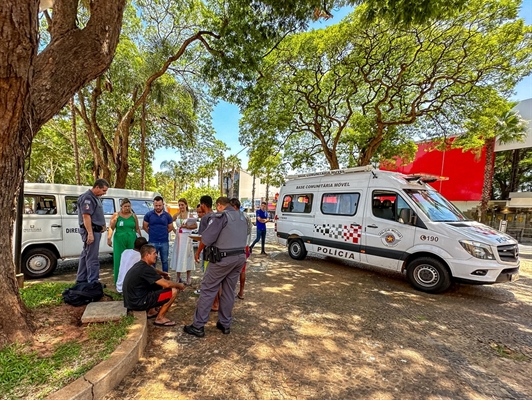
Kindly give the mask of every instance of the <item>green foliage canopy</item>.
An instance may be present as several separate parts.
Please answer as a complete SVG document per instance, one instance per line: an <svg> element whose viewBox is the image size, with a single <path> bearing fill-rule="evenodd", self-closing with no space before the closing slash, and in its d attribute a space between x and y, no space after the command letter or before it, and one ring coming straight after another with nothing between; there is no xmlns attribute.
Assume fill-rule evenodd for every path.
<svg viewBox="0 0 532 400"><path fill-rule="evenodd" d="M424 25L401 26L382 20L370 25L363 25L364 7L359 8L343 22L324 30L293 35L283 42L267 58L263 75L254 89L249 91L241 123L241 143L257 148L266 145L284 151L284 159L296 168L319 165L325 159L331 169L353 164L366 165L373 160L406 151L412 153L414 139L405 126L417 124L423 126L432 125L417 140L445 135L449 129L463 132L475 110L494 105L490 98L509 97L515 84L532 70L532 30L516 17L520 1L472 0L462 12L450 18Z"/></svg>

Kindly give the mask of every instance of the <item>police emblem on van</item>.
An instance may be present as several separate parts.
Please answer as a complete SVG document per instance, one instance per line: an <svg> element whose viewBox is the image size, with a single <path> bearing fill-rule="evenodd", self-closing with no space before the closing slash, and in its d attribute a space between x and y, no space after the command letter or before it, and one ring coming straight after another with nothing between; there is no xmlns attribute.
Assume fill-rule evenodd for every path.
<svg viewBox="0 0 532 400"><path fill-rule="evenodd" d="M403 236L399 231L393 228L388 228L379 232L379 237L380 235L383 244L388 247L395 247L401 240Z"/></svg>

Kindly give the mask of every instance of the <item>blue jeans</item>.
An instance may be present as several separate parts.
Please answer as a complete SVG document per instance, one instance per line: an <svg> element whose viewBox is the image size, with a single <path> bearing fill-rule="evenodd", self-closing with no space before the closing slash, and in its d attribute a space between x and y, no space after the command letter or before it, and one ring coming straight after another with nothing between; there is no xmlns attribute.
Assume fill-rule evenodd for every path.
<svg viewBox="0 0 532 400"><path fill-rule="evenodd" d="M153 245L155 248L160 260L161 260L162 265L162 269L164 272L168 272L168 262L169 246L169 242L167 241L165 242L150 242L149 244Z"/></svg>
<svg viewBox="0 0 532 400"><path fill-rule="evenodd" d="M261 252L265 253L265 248L266 232L268 231L264 230L261 230L257 229L257 236L253 243L250 246L250 248L251 252L253 248L256 243L260 240L261 240Z"/></svg>

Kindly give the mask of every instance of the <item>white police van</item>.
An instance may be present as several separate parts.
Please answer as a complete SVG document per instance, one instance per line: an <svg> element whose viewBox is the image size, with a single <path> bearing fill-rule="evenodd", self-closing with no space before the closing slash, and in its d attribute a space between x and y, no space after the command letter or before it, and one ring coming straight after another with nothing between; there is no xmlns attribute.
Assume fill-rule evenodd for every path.
<svg viewBox="0 0 532 400"><path fill-rule="evenodd" d="M87 186L35 183L24 183L24 202L22 224L22 271L26 277L31 278L43 277L53 273L57 265L57 260L61 258L76 258L80 256L82 249L82 243L79 228L76 203L79 196L91 188ZM144 214L153 208L153 198L159 194L154 192L109 188L105 196L101 197L107 227L113 214L120 210L120 200L127 197L131 202L133 211L137 215L141 228ZM100 253L112 253L112 248L107 245L107 233L103 233L100 245Z"/></svg>
<svg viewBox="0 0 532 400"><path fill-rule="evenodd" d="M427 183L435 181L437 177L425 175L404 175L400 173L378 170L368 167L359 167L349 169L290 176L281 188L276 214L276 232L278 243L288 246L289 255L295 259L304 259L308 251L342 259L369 264L392 270L405 272L412 285L419 290L432 293L442 292L449 288L453 280L477 284L487 284L517 280L519 273L518 243L510 236L477 222L469 220L455 207Z"/></svg>

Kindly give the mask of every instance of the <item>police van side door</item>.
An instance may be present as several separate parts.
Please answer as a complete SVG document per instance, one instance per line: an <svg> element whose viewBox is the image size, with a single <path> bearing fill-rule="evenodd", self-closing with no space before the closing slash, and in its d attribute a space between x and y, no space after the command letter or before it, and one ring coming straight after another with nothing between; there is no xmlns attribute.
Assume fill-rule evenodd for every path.
<svg viewBox="0 0 532 400"><path fill-rule="evenodd" d="M360 261L361 239L363 215L361 203L363 199L363 190L357 190L329 191L325 190L318 193L316 216L314 226L313 241L315 245L315 251L321 254L343 259L354 261Z"/></svg>
<svg viewBox="0 0 532 400"><path fill-rule="evenodd" d="M79 224L77 208L77 204L78 196L74 195L67 195L63 198L65 211L62 215L64 236L64 245L62 257L79 257L83 249L83 245L79 231ZM109 226L110 218L116 210L114 200L113 198L102 198L101 199L106 221L106 225ZM107 234L105 233L101 236L100 247L100 253L107 253L113 251L107 244Z"/></svg>
<svg viewBox="0 0 532 400"><path fill-rule="evenodd" d="M415 238L416 227L412 225L410 221L406 221L408 215L413 215L412 209L404 199L397 191L386 189L381 190L373 188L368 191L367 196L368 200L364 223L363 246L362 250L363 254L361 261L373 265L393 270L399 270L403 260L408 255L407 251L413 247Z"/></svg>
<svg viewBox="0 0 532 400"><path fill-rule="evenodd" d="M77 210L77 204L78 196L74 195L66 195L63 199L64 212L62 214L62 221L64 236L64 249L61 255L63 257L79 257L83 246L79 232L79 226Z"/></svg>

